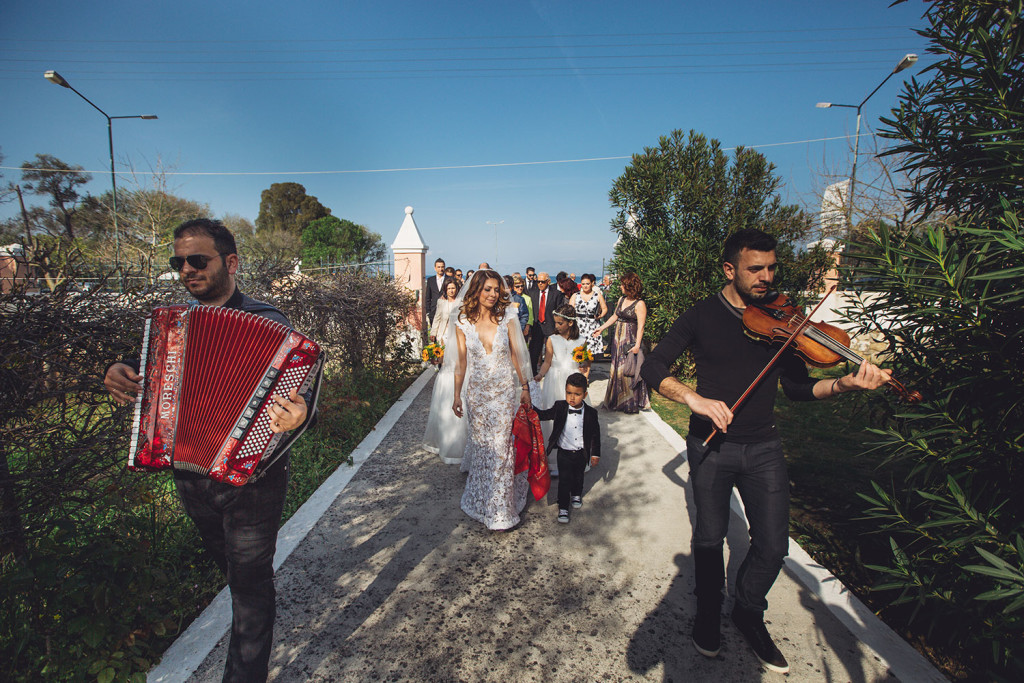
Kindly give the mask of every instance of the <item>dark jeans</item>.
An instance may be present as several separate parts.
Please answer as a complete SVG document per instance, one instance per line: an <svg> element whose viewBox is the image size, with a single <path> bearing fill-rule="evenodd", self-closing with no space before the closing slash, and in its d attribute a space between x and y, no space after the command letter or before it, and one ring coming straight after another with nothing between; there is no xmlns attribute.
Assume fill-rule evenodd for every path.
<svg viewBox="0 0 1024 683"><path fill-rule="evenodd" d="M767 607L766 596L778 575L788 552L789 498L789 482L780 439L750 444L723 443L706 448L698 438L687 437L687 450L694 501L693 544L695 550L721 552L730 517L730 498L733 485L737 488L745 508L750 537L750 548L738 571L735 590L737 604L746 610L763 612ZM702 587L698 585L695 591L700 598Z"/></svg>
<svg viewBox="0 0 1024 683"><path fill-rule="evenodd" d="M558 448L557 455L557 462L559 475L558 479L557 500L559 509L569 509L571 496L582 496L585 471L589 458L584 450L570 451Z"/></svg>
<svg viewBox="0 0 1024 683"><path fill-rule="evenodd" d="M196 524L206 547L226 576L232 599L232 627L223 681L258 683L266 680L273 636L273 626L276 614L276 593L273 580L273 561L288 481L287 455L257 481L237 487L207 479L176 478L176 485L186 512Z"/></svg>

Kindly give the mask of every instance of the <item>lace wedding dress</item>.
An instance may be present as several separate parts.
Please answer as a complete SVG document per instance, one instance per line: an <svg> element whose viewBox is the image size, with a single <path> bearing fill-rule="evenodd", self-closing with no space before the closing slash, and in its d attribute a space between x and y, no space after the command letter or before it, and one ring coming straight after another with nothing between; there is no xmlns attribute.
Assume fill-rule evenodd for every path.
<svg viewBox="0 0 1024 683"><path fill-rule="evenodd" d="M518 318L511 307L496 332L491 352L487 354L474 325L462 319L456 323L465 336L467 356L466 387L464 395L465 417L468 422L466 446L463 464L469 463L469 473L461 504L462 511L493 530L509 529L519 523L519 514L525 506L529 489L527 472L514 475L515 451L511 430L514 416L518 407L519 389L510 346L510 325L518 332Z"/></svg>

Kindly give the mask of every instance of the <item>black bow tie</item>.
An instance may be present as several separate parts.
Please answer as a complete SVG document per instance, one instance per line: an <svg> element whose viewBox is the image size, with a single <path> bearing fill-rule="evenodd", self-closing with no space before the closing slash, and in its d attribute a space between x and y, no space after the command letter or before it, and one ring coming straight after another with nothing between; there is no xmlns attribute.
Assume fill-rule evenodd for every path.
<svg viewBox="0 0 1024 683"><path fill-rule="evenodd" d="M582 414L583 410L582 408L578 409L575 409L569 408L568 413L571 414Z"/></svg>

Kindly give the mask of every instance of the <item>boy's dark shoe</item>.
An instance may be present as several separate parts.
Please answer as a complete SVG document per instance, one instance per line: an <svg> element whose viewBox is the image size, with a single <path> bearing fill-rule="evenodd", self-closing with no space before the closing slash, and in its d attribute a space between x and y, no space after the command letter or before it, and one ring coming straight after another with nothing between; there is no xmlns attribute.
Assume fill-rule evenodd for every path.
<svg viewBox="0 0 1024 683"><path fill-rule="evenodd" d="M569 524L569 511L566 509L559 509L557 519L558 523Z"/></svg>
<svg viewBox="0 0 1024 683"><path fill-rule="evenodd" d="M770 636L763 621L763 613L744 609L737 605L732 612L732 620L734 624L744 637L764 666L770 670L780 673L789 673L789 664Z"/></svg>
<svg viewBox="0 0 1024 683"><path fill-rule="evenodd" d="M583 504L581 496L571 496L571 507L574 509L580 509Z"/></svg>
<svg viewBox="0 0 1024 683"><path fill-rule="evenodd" d="M700 654L713 659L719 654L721 643L720 625L721 609L721 598L711 600L698 600L698 608L692 633L692 641L695 648Z"/></svg>

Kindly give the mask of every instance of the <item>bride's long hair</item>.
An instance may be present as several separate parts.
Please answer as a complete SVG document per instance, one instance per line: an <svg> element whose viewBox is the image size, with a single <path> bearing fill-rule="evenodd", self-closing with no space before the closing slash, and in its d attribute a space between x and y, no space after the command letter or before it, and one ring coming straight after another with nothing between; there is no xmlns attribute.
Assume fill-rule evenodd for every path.
<svg viewBox="0 0 1024 683"><path fill-rule="evenodd" d="M476 271L469 284L464 299L459 319L464 319L473 324L477 322L481 314L480 295L487 281L492 279L497 281L499 289L499 296L490 313L490 319L496 324L500 324L504 317L506 308L511 302L510 294L501 277L496 271L487 269Z"/></svg>

